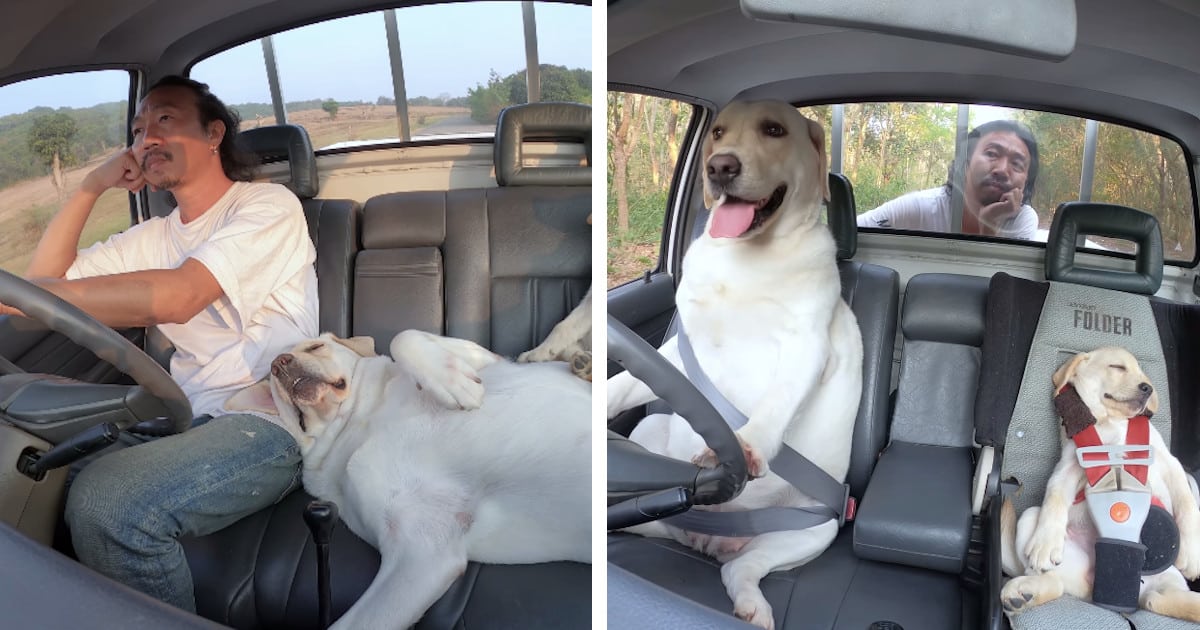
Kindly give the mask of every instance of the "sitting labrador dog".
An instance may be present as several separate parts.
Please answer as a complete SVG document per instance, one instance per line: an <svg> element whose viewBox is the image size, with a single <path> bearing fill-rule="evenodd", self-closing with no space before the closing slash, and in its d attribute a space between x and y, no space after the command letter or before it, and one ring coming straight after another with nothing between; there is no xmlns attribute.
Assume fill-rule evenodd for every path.
<svg viewBox="0 0 1200 630"><path fill-rule="evenodd" d="M819 219L823 199L828 199L828 177L823 129L785 102L733 102L721 111L703 145L706 204L713 208L704 234L688 248L676 300L679 320L691 341L698 364L723 396L749 419L738 431L752 479L734 500L710 509L739 510L776 506L803 507L816 502L769 470L769 463L785 443L841 482L847 473L862 381L862 338L854 315L841 296L835 241ZM817 558L834 540L840 527L835 519L804 530L771 532L748 539L701 535L656 521L629 529L638 534L671 538L722 561L722 579L737 616L765 629L774 627L773 613L758 584L769 572L797 567ZM658 454L708 465L716 462L703 440L680 416L660 414L646 417L629 436ZM608 381L607 417L657 398L646 385L624 371ZM672 337L658 350L677 368L682 367L677 337Z"/></svg>
<svg viewBox="0 0 1200 630"><path fill-rule="evenodd" d="M340 338L327 333L275 358L269 378L236 394L229 402L230 407L276 414L300 436L304 487L314 496L337 503L346 526L381 552L381 568L369 588L334 626L343 629L410 628L463 572L469 562L520 564L564 560L590 562L591 466L590 388L560 363L514 364L471 342L412 330L399 333L390 344L391 358L376 355L371 337Z"/></svg>
<svg viewBox="0 0 1200 630"><path fill-rule="evenodd" d="M1012 503L1006 500L1001 511L1001 554L1004 571L1012 577L1001 591L1002 607L1011 614L1020 613L1068 594L1084 600L1091 600L1096 565L1095 548L1098 532L1086 502L1076 500L1087 484L1085 470L1078 464L1075 441L1066 437L1077 413L1065 412L1061 456L1048 481L1042 506L1025 509L1018 522ZM1178 554L1173 565L1154 575L1141 576L1138 606L1163 615L1200 622L1200 593L1190 592L1185 578L1194 579L1200 572L1200 510L1181 464L1170 452L1160 433L1150 424L1148 442L1154 458L1145 479L1151 493L1173 517L1179 532ZM1094 427L1103 445L1124 445L1130 417L1152 414L1158 407L1157 393L1133 356L1123 348L1105 347L1077 355L1060 367L1053 376L1056 393L1068 385L1073 386L1086 410L1095 421Z"/></svg>

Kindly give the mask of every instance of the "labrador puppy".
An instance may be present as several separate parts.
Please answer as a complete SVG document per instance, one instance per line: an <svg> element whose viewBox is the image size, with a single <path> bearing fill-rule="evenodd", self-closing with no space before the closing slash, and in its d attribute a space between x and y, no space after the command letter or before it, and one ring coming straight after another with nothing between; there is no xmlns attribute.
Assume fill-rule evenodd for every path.
<svg viewBox="0 0 1200 630"><path fill-rule="evenodd" d="M1064 428L1061 457L1049 478L1042 506L1027 508L1018 521L1012 503L1006 500L1001 515L1003 568L1012 578L1001 591L1003 608L1014 615L1067 594L1089 601L1095 565L1094 547L1098 534L1085 502L1074 502L1086 483L1085 471L1077 462L1075 441L1067 438ZM1151 424L1149 441L1154 460L1148 471L1147 486L1173 516L1179 529L1180 543L1176 562L1162 573L1142 577L1138 606L1163 615L1200 622L1200 593L1190 592L1184 578L1193 579L1200 573L1200 512L1180 462L1171 454L1160 433ZM1104 445L1124 444L1129 418L1157 410L1159 397L1134 357L1123 348L1107 347L1076 355L1052 375L1056 392L1070 383L1095 420L1095 428Z"/></svg>
<svg viewBox="0 0 1200 630"><path fill-rule="evenodd" d="M680 322L691 340L698 363L720 392L750 419L738 432L753 479L738 497L718 509L737 510L776 506L807 506L815 503L769 469L769 463L785 443L840 481L845 479L849 463L852 434L861 393L862 339L854 315L841 296L835 241L819 219L822 201L829 197L823 129L785 102L733 102L720 112L703 145L705 200L712 209L704 234L687 250L676 300ZM813 560L835 540L839 523L832 521L808 529L769 533L746 539L697 535L656 521L630 529L640 534L672 538L723 561L722 578L737 616L765 629L775 626L772 611L758 584L771 571L791 569ZM679 459L712 465L715 458L702 439L680 416L659 414L644 419L629 437L652 451ZM623 372L608 381L607 417L657 398L644 383ZM676 367L682 369L676 337L658 350Z"/></svg>
<svg viewBox="0 0 1200 630"><path fill-rule="evenodd" d="M563 560L590 562L590 388L560 363L514 364L473 343L411 330L398 334L390 344L391 357L376 356L372 339L363 336L345 340L330 334L299 344L273 361L270 378L237 394L227 406L276 414L297 431L302 452L304 487L313 495L337 503L346 526L381 552L381 567L370 587L334 626L347 629L410 628L464 571L468 562L519 564Z"/></svg>

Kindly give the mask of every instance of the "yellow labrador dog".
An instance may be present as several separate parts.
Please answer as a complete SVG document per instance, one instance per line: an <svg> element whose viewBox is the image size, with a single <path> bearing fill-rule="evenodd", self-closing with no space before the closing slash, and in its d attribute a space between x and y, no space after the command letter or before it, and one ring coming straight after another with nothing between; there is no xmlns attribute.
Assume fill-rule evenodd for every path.
<svg viewBox="0 0 1200 630"><path fill-rule="evenodd" d="M334 625L343 629L409 628L463 572L469 560L487 563L518 564L563 560L590 562L590 387L559 363L516 365L471 342L412 330L399 333L390 344L391 357L375 355L371 338L340 339L330 334L302 343L273 361L270 379L238 393L227 406L277 414L300 432L304 486L312 495L336 502L347 527L381 552L381 569L359 601Z"/></svg>
<svg viewBox="0 0 1200 630"><path fill-rule="evenodd" d="M842 299L833 238L819 219L823 198L829 198L823 129L783 102L733 102L719 114L704 145L706 203L713 209L704 234L687 251L677 298L678 315L701 368L724 397L749 418L738 432L753 479L738 497L718 509L740 510L774 506L810 506L814 502L768 469L768 464L786 443L841 482L846 476L861 389L862 341L854 314ZM723 561L722 577L737 616L765 629L774 627L773 613L758 584L770 571L790 569L813 560L834 541L839 523L829 521L809 529L766 533L747 540L696 535L657 521L630 529L638 533L675 539ZM654 415L641 422L630 437L652 451L679 459L708 463L713 459L700 436L678 415ZM646 385L623 372L608 381L608 417L656 398ZM676 337L662 345L660 352L677 367L682 366Z"/></svg>
<svg viewBox="0 0 1200 630"><path fill-rule="evenodd" d="M1014 577L1002 588L1002 604L1009 613L1019 613L1067 594L1083 599L1091 599L1095 564L1095 544L1098 533L1085 502L1075 502L1087 482L1085 470L1078 464L1075 441L1067 438L1064 428L1061 458L1050 475L1042 506L1027 508L1018 521L1011 502L1006 501L1002 509L1002 556L1004 571ZM1200 572L1200 512L1180 462L1170 453L1159 432L1150 424L1148 441L1154 457L1145 481L1151 492L1173 516L1179 531L1179 550L1174 565L1155 575L1143 576L1137 604L1141 607L1171 617L1200 621L1200 594L1189 591L1185 578L1194 579ZM1058 369L1052 378L1057 391L1070 384L1095 421L1095 429L1103 445L1125 444L1130 418L1158 409L1157 393L1133 356L1122 348L1106 347L1077 355Z"/></svg>

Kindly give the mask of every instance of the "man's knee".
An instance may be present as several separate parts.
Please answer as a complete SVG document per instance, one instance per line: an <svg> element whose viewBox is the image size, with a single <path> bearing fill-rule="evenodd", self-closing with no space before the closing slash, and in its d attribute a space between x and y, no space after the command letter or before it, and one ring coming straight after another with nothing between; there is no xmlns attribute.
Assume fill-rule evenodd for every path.
<svg viewBox="0 0 1200 630"><path fill-rule="evenodd" d="M138 490L136 485L123 480L119 470L119 459L105 457L92 462L77 474L68 491L65 509L65 518L73 536L85 531L105 530L112 531L121 528L123 523L135 524L142 520L150 506L135 496Z"/></svg>

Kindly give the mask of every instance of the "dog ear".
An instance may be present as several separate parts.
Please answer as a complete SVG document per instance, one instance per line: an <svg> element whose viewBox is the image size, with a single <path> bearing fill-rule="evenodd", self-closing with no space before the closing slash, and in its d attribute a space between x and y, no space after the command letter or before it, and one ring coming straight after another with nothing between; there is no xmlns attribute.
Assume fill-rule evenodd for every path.
<svg viewBox="0 0 1200 630"><path fill-rule="evenodd" d="M261 380L256 383L237 392L226 401L225 406L226 411L258 411L278 417L279 413L274 401L268 377Z"/></svg>
<svg viewBox="0 0 1200 630"><path fill-rule="evenodd" d="M1155 388L1148 399L1144 410L1147 416L1153 416L1159 410L1159 400L1157 392L1157 388Z"/></svg>
<svg viewBox="0 0 1200 630"><path fill-rule="evenodd" d="M810 137L818 154L818 167L817 178L820 183L822 193L822 197L827 203L830 199L829 181L829 172L828 161L825 146L825 136L824 131L820 124L810 119L806 119Z"/></svg>
<svg viewBox="0 0 1200 630"><path fill-rule="evenodd" d="M361 356L366 357L373 357L378 356L375 350L375 343L373 338L368 336L358 336L347 339L340 338L335 335L331 335L332 339L336 342L349 348Z"/></svg>
<svg viewBox="0 0 1200 630"><path fill-rule="evenodd" d="M1090 357L1090 353L1079 353L1061 366L1053 375L1052 380L1056 391L1060 389L1066 384L1071 381L1078 366Z"/></svg>

